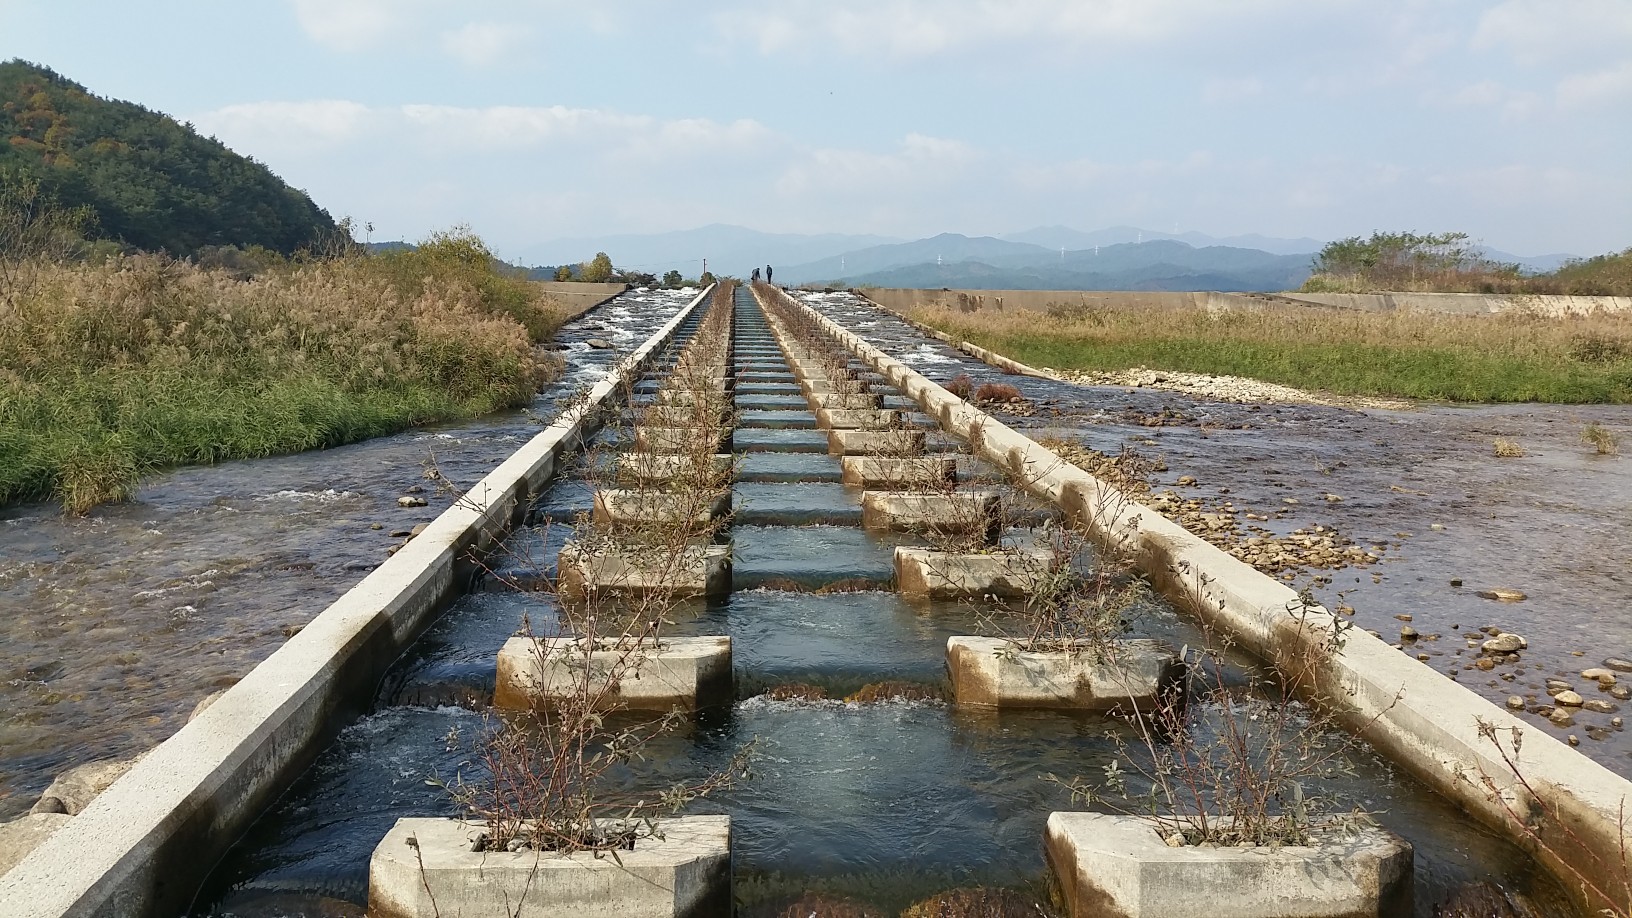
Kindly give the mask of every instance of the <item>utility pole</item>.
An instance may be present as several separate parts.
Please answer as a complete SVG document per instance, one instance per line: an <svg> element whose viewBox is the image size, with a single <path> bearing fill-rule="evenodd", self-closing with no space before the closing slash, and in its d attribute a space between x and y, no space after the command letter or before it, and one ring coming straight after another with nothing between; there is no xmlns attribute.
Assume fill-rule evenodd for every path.
<svg viewBox="0 0 1632 918"><path fill-rule="evenodd" d="M705 276L708 272L707 261L706 257L702 259L702 272Z"/></svg>

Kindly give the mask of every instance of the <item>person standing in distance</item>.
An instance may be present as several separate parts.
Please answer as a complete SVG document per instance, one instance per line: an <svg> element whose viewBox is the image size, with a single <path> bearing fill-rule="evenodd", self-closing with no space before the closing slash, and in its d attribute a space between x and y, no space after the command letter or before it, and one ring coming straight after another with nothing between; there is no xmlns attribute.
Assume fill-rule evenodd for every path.
<svg viewBox="0 0 1632 918"><path fill-rule="evenodd" d="M769 284L773 283L772 278L773 268L768 264L765 269L765 274L766 282Z"/></svg>

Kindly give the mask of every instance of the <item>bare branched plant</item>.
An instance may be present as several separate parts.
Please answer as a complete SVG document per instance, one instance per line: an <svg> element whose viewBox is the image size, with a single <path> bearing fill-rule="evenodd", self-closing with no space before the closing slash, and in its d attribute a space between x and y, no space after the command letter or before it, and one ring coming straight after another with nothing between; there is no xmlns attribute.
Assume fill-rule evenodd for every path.
<svg viewBox="0 0 1632 918"><path fill-rule="evenodd" d="M716 444L729 413L729 391L721 382L730 347L730 297L717 298L659 390L672 396L639 413L643 420L662 407L680 410L692 422L671 452L656 444L618 457L591 457L589 480L636 486L616 493L637 496L604 504L609 512L580 515L561 564L614 553L626 562L627 580L586 578L570 591L560 570L552 587L556 620L536 635L529 616L519 635L528 638L535 671L547 675L531 710L494 718L476 741L475 774L442 782L467 816L484 824L477 850L606 853L613 855L661 832L660 819L747 776L747 747L723 767L692 780L649 792L632 792L633 772L650 742L686 724L689 715L677 709L655 714L632 710L623 692L654 654L662 652L664 633L689 593L682 587L699 545L713 542L725 520L711 510L731 484L731 465L718 463L707 437L690 435L712 430Z"/></svg>
<svg viewBox="0 0 1632 918"><path fill-rule="evenodd" d="M1622 799L1616 821L1618 841L1614 854L1606 855L1582 838L1545 786L1531 779L1524 771L1522 759L1524 729L1515 723L1505 727L1481 718L1476 720L1478 734L1490 743L1502 762L1506 773L1494 775L1480 769L1477 775L1463 775L1464 780L1473 781L1533 848L1550 853L1553 867L1580 898L1593 904L1598 915L1619 918L1632 917L1632 861L1629 857L1626 801Z"/></svg>
<svg viewBox="0 0 1632 918"><path fill-rule="evenodd" d="M1081 803L1147 819L1170 845L1263 846L1306 845L1359 828L1367 816L1322 787L1329 778L1352 772L1353 753L1363 747L1357 735L1388 710L1387 706L1350 734L1337 723L1345 702L1317 693L1321 671L1340 650L1353 623L1324 611L1307 589L1285 611L1283 645L1296 649L1276 656L1276 669L1246 671L1244 680L1230 677L1234 643L1209 631L1203 648L1182 648L1180 658L1190 674L1190 694L1185 704L1169 698L1133 721L1134 741L1113 733L1120 752L1095 781L1062 781ZM1200 603L1209 578L1197 573L1189 579L1192 603ZM1191 572L1181 563L1180 581Z"/></svg>

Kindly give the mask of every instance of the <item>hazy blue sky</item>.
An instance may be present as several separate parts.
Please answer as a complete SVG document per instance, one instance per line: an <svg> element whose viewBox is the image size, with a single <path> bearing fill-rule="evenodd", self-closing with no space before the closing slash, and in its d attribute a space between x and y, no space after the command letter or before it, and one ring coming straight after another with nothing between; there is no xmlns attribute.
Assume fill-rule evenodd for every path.
<svg viewBox="0 0 1632 918"><path fill-rule="evenodd" d="M994 234L1054 223L1088 230L1123 223L1155 228L1331 238L1379 229L1460 230L1515 254L1598 253L1632 245L1632 0L785 0L781 2L316 0L207 2L0 0L0 55L43 62L101 95L130 99L189 121L270 167L336 214L374 222L374 239L417 238L430 230L468 222L506 255L554 237L660 231L728 221L770 231Z"/></svg>

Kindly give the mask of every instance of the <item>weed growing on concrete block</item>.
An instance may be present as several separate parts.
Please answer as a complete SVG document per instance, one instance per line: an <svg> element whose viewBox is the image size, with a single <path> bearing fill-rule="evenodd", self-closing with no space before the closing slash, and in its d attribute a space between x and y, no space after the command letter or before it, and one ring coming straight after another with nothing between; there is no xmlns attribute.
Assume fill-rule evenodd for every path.
<svg viewBox="0 0 1632 918"><path fill-rule="evenodd" d="M583 514L574 526L574 539L563 549L556 582L536 578L553 597L547 626L535 634L530 615L517 637L525 640L537 693L525 699L525 710L494 719L478 741L471 763L482 777L460 775L442 783L469 818L485 825L476 850L505 851L607 852L613 856L662 831L658 820L747 776L748 747L721 768L666 788L631 790L628 774L650 743L688 721L683 705L661 696L654 701L666 710L655 716L633 710L629 689L668 646L663 637L687 594L680 584L688 576L700 543L713 542L725 520L708 510L730 479L730 464L720 467L705 437L687 437L673 453L655 449L627 464L590 456L587 467L612 480L631 467L644 472L637 475L636 510L599 519ZM689 344L680 353L661 391L691 394L673 407L696 415L697 427L718 430L720 402L710 399L729 350L729 296L723 309L716 303ZM604 578L586 572L570 591L567 566L613 556L623 563ZM671 460L669 474L658 480L652 473L659 459Z"/></svg>
<svg viewBox="0 0 1632 918"><path fill-rule="evenodd" d="M1060 779L1080 802L1147 819L1170 845L1273 846L1315 844L1323 833L1343 831L1364 815L1318 789L1323 779L1344 772L1361 741L1338 726L1339 701L1324 697L1301 700L1296 695L1316 684L1315 675L1340 651L1351 623L1324 611L1306 590L1286 611L1291 635L1285 645L1300 648L1275 660L1279 672L1249 673L1245 684L1227 675L1234 649L1231 640L1210 635L1208 647L1182 649L1180 655L1191 677L1188 701L1175 696L1134 720L1136 742L1112 733L1122 752L1096 780ZM1208 582L1198 575L1192 587L1198 598Z"/></svg>

